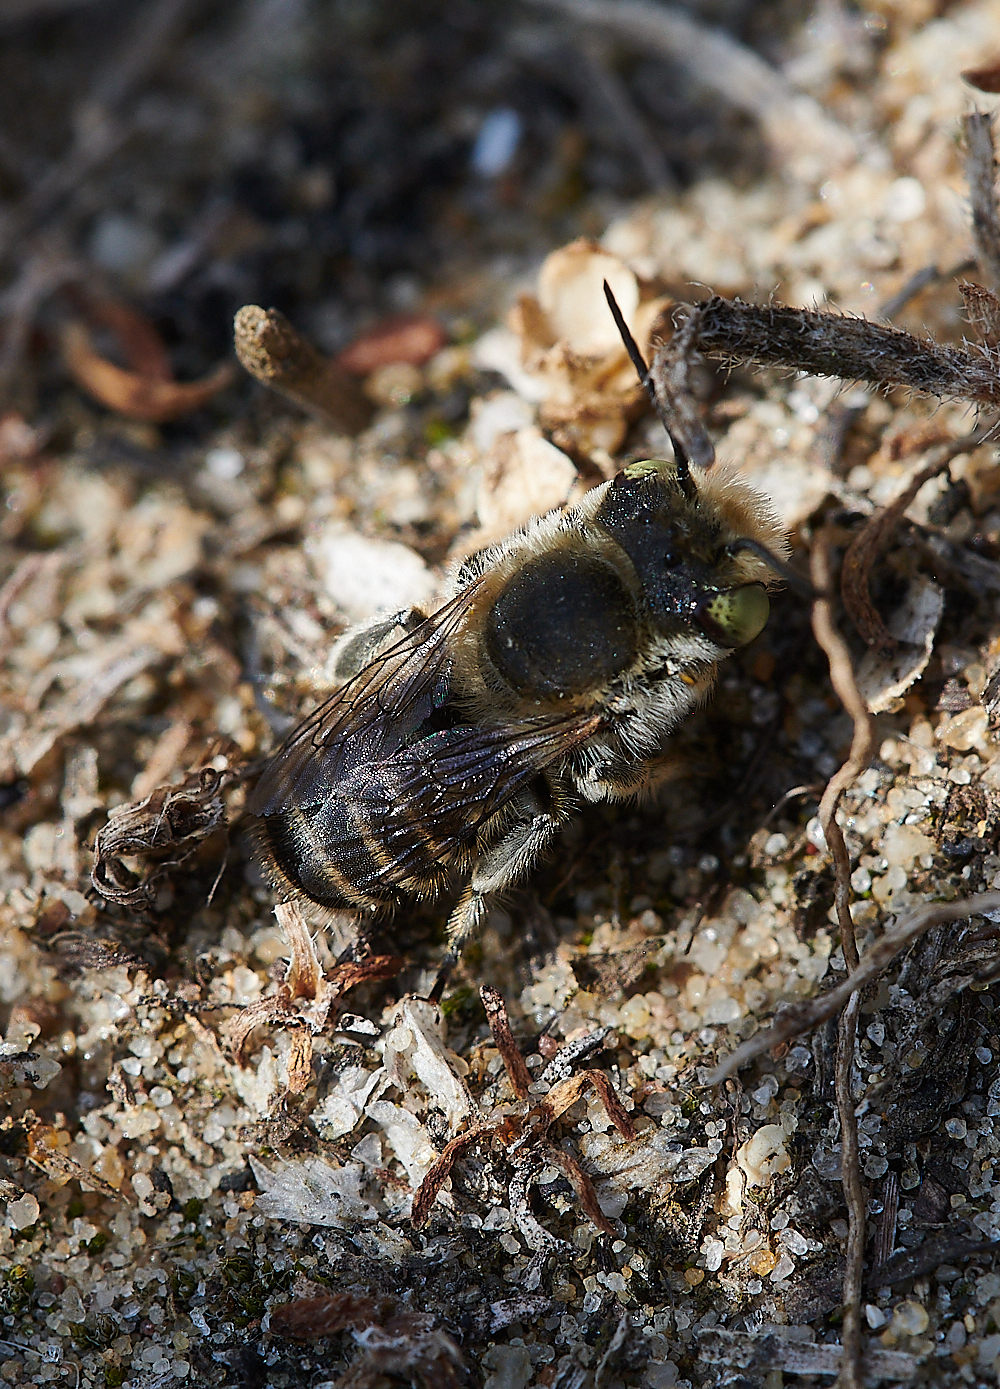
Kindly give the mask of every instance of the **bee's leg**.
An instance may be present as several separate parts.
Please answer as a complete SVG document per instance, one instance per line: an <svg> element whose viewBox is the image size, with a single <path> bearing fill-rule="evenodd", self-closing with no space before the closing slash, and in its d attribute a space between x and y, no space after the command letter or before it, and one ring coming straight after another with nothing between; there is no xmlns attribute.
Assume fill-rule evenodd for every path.
<svg viewBox="0 0 1000 1389"><path fill-rule="evenodd" d="M337 640L331 654L333 678L345 681L356 675L388 646L399 640L426 620L426 614L418 608L409 608L387 617L382 617L362 623L346 632Z"/></svg>
<svg viewBox="0 0 1000 1389"><path fill-rule="evenodd" d="M539 810L528 819L517 822L499 842L487 849L476 863L469 886L452 914L448 926L449 950L443 961L430 996L433 1001L439 999L450 975L464 948L479 932L489 898L509 887L529 869L570 817L565 808L560 807L556 812Z"/></svg>

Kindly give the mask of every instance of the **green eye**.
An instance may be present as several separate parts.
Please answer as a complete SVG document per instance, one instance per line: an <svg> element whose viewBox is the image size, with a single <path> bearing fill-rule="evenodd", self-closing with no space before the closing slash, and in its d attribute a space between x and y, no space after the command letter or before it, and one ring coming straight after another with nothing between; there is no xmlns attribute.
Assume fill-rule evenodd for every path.
<svg viewBox="0 0 1000 1389"><path fill-rule="evenodd" d="M770 610L769 599L761 584L750 584L713 595L699 607L698 620L707 634L725 646L738 647L749 643L762 631L768 619Z"/></svg>

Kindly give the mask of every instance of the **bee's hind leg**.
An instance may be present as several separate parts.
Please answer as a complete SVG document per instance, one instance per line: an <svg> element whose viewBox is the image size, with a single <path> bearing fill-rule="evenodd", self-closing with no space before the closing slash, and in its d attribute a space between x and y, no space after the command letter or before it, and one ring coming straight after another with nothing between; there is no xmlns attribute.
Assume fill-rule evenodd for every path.
<svg viewBox="0 0 1000 1389"><path fill-rule="evenodd" d="M452 914L448 924L449 949L442 963L430 996L432 1001L439 1000L463 949L480 932L489 899L514 884L534 863L569 818L566 813L554 813L540 809L529 818L517 822L501 840L486 850L476 864L469 886Z"/></svg>

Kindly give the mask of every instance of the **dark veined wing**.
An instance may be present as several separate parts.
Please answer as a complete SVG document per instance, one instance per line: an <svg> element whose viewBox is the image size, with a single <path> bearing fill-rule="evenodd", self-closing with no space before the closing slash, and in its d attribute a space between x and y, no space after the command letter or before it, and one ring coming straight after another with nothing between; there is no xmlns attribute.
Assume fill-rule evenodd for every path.
<svg viewBox="0 0 1000 1389"><path fill-rule="evenodd" d="M598 715L580 714L542 719L513 731L509 728L461 727L434 734L400 750L389 763L376 770L386 793L377 817L370 794L368 805L369 824L386 850L385 881L399 882L426 872L428 859L445 864L457 848L473 840L489 819L499 811L545 768L593 735L602 724Z"/></svg>
<svg viewBox="0 0 1000 1389"><path fill-rule="evenodd" d="M297 728L266 767L247 805L250 814L260 816L278 814L291 802L302 809L321 801L335 785L361 765L388 760L447 697L449 667L448 640L461 626L479 587L473 583L358 673L311 714Z"/></svg>

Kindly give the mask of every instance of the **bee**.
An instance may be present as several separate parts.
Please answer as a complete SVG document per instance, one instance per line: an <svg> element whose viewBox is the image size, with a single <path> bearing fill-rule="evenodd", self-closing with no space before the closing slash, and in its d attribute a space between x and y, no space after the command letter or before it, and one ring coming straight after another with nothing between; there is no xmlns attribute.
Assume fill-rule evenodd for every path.
<svg viewBox="0 0 1000 1389"><path fill-rule="evenodd" d="M494 897L523 877L584 802L621 801L650 790L669 773L671 732L710 694L720 662L763 630L784 539L768 503L731 469L693 470L676 440L674 460L634 461L571 508L542 515L508 538L468 558L452 573L445 603L430 616L413 609L349 634L337 660L345 684L298 727L263 772L248 805L266 868L278 888L322 906L374 912L442 892L457 873L467 882L449 923L449 950L436 993Z"/></svg>

